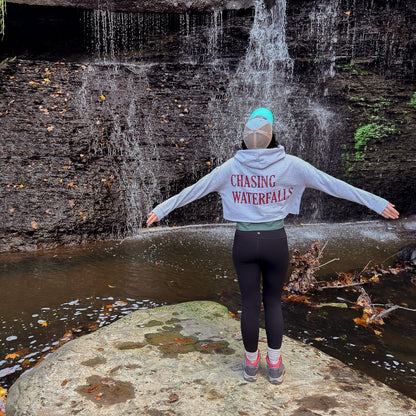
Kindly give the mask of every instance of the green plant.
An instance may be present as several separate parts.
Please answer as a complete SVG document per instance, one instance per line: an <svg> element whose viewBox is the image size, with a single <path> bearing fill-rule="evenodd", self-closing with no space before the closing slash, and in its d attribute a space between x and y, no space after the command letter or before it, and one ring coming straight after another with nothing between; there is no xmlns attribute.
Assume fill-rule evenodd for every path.
<svg viewBox="0 0 416 416"><path fill-rule="evenodd" d="M357 130L354 137L355 141L354 149L358 150L364 147L365 151L367 142L371 139L381 139L388 136L388 135L396 133L396 129L395 125L388 126L383 124L378 124L374 122L363 126L358 129Z"/></svg>
<svg viewBox="0 0 416 416"><path fill-rule="evenodd" d="M414 107L415 109L416 107L416 91L413 95L413 96L410 102L410 105Z"/></svg>
<svg viewBox="0 0 416 416"><path fill-rule="evenodd" d="M6 4L6 0L0 0L0 36L2 37L4 36L5 28L5 22Z"/></svg>
<svg viewBox="0 0 416 416"><path fill-rule="evenodd" d="M351 154L347 152L342 153L341 156L344 161L347 173L352 173L355 169L357 163L366 161L367 143L371 140L379 140L389 136L391 134L401 134L397 130L395 125L389 125L377 123L380 117L376 116L371 117L372 122L357 129L354 136L355 142L354 146L355 152ZM377 151L377 148L371 146L370 151Z"/></svg>

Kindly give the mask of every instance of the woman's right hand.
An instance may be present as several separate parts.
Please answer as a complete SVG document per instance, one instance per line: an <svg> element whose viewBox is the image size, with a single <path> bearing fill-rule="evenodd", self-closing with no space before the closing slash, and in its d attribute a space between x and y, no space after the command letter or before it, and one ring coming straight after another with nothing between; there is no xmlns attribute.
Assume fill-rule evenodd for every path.
<svg viewBox="0 0 416 416"><path fill-rule="evenodd" d="M155 222L159 221L158 220L158 218L154 212L152 212L148 214L147 224L147 228L148 227Z"/></svg>

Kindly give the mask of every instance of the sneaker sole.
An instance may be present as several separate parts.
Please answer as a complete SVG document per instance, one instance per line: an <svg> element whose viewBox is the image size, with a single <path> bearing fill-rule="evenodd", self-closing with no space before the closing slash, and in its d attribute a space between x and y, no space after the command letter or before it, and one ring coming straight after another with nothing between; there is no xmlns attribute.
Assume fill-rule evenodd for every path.
<svg viewBox="0 0 416 416"><path fill-rule="evenodd" d="M243 370L243 376L244 380L251 382L253 382L257 381L257 376L252 376L248 374Z"/></svg>
<svg viewBox="0 0 416 416"><path fill-rule="evenodd" d="M285 371L284 370L281 376L280 377L276 378L274 378L269 376L269 382L273 384L278 384L276 385L282 384L285 373Z"/></svg>

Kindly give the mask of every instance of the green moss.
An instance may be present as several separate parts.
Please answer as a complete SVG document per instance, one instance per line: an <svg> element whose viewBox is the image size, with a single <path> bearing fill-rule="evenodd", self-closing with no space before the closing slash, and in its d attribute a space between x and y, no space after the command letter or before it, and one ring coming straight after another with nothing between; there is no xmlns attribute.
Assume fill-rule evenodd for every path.
<svg viewBox="0 0 416 416"><path fill-rule="evenodd" d="M410 105L415 108L416 108L416 92L415 92L412 97L411 102L410 100Z"/></svg>
<svg viewBox="0 0 416 416"><path fill-rule="evenodd" d="M365 162L367 150L367 144L371 141L376 141L387 137L392 134L399 134L395 125L387 125L379 122L380 118L376 115L371 117L372 122L368 124L364 125L357 129L354 136L355 141L354 146L355 151L351 154L348 152L343 152L341 156L344 162L347 173L352 173L355 169L357 163ZM378 149L373 145L370 150L374 152Z"/></svg>
<svg viewBox="0 0 416 416"><path fill-rule="evenodd" d="M0 37L1 39L4 35L5 31L5 23L6 5L6 0L0 0Z"/></svg>
<svg viewBox="0 0 416 416"><path fill-rule="evenodd" d="M156 320L152 320L148 321L148 322L144 324L144 327L148 327L161 326L165 323L164 322Z"/></svg>
<svg viewBox="0 0 416 416"><path fill-rule="evenodd" d="M145 334L146 341L151 345L156 346L165 356L175 356L178 354L185 354L191 352L197 352L209 354L212 353L229 355L234 353L235 351L229 347L229 342L222 340L215 341L211 340L200 340L194 336L188 336L184 337L179 331L164 331L157 333L151 333Z"/></svg>
<svg viewBox="0 0 416 416"><path fill-rule="evenodd" d="M146 344L147 343L139 342L123 342L116 345L119 350L123 350L136 349L143 348Z"/></svg>
<svg viewBox="0 0 416 416"><path fill-rule="evenodd" d="M366 151L366 146L368 141L372 139L379 140L397 132L395 125L388 126L383 124L378 124L374 122L363 126L358 129L357 130L354 137L355 141L354 149L358 150L364 148Z"/></svg>

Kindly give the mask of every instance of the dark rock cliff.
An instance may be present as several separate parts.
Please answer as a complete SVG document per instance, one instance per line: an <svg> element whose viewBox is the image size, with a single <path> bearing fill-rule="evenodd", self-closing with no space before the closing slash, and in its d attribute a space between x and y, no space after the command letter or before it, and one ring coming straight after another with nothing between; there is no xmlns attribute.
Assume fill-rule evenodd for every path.
<svg viewBox="0 0 416 416"><path fill-rule="evenodd" d="M252 9L219 12L119 13L113 14L68 8L19 5L8 2L6 35L1 44L0 103L0 200L1 211L0 250L22 250L78 243L96 239L119 238L136 232L153 206L211 170L215 163L215 147L222 141L213 141L219 113L227 113L235 73L247 50L253 19ZM416 113L415 81L416 9L404 1L327 1L288 1L286 15L286 40L293 63L292 92L287 102L292 118L290 131L280 140L289 150L326 171L394 202L404 216L416 213L415 125ZM306 193L300 219L345 220L377 217L364 208L311 192ZM166 221L169 225L221 221L219 198L212 195L170 215ZM290 144L285 142L290 134L297 136ZM215 3L226 9L229 3L219 2ZM319 150L324 137L327 144Z"/></svg>

